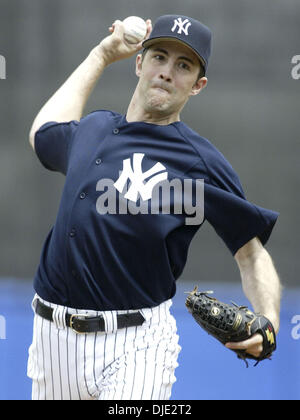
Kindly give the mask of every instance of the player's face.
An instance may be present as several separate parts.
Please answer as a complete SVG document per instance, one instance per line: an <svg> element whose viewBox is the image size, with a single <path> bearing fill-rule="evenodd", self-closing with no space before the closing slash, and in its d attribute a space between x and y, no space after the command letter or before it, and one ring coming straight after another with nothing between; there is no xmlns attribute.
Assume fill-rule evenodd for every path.
<svg viewBox="0 0 300 420"><path fill-rule="evenodd" d="M172 115L176 118L190 97L199 93L205 87L207 80L205 77L198 79L200 68L199 60L192 50L177 42L168 41L164 42L160 42L150 47L142 60L142 56L138 56L136 72L139 78L138 88L140 93L139 98L141 102L139 105L143 107L146 112L151 113L157 113L161 115Z"/></svg>

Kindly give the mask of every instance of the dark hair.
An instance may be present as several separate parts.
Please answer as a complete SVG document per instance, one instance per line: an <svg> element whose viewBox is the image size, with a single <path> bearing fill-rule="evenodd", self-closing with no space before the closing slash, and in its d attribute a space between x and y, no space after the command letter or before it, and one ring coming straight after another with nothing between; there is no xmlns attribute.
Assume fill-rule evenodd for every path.
<svg viewBox="0 0 300 420"><path fill-rule="evenodd" d="M199 59L200 69L198 76L197 81L201 79L201 78L205 76L205 70L203 65ZM142 55L142 63L143 61L145 56L147 51L148 51L149 47L148 47L144 49L143 48Z"/></svg>
<svg viewBox="0 0 300 420"><path fill-rule="evenodd" d="M199 59L200 68L199 75L198 73L198 77L197 81L198 80L205 76L205 70L203 65Z"/></svg>

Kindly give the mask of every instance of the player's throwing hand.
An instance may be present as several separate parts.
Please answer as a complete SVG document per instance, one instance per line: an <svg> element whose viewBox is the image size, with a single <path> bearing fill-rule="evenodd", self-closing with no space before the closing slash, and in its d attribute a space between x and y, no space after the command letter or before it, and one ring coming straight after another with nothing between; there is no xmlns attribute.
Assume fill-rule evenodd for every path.
<svg viewBox="0 0 300 420"><path fill-rule="evenodd" d="M103 39L95 51L100 58L105 61L105 65L109 65L116 61L128 58L132 56L138 52L142 47L143 42L148 38L152 30L152 24L150 19L146 20L147 29L147 33L145 37L141 42L134 44L130 44L125 41L124 36L124 26L122 21L116 20L109 29L112 34Z"/></svg>

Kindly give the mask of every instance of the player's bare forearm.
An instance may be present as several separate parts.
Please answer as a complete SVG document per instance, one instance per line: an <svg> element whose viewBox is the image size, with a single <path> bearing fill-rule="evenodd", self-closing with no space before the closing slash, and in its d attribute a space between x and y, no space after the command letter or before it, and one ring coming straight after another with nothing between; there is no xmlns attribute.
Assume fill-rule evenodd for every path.
<svg viewBox="0 0 300 420"><path fill-rule="evenodd" d="M276 332L279 332L280 318L281 284L272 260L269 254L263 246L258 238L255 238L242 247L236 254L235 258L240 270L244 293L251 303L255 311L260 313L269 319L272 323Z"/></svg>
<svg viewBox="0 0 300 420"><path fill-rule="evenodd" d="M63 122L74 120L79 120L82 116L85 105L90 95L105 67L93 50L88 56L72 74L66 81L54 94L41 109L34 121L30 133L30 143L33 146L35 132L45 123L50 121Z"/></svg>
<svg viewBox="0 0 300 420"><path fill-rule="evenodd" d="M87 102L105 68L106 67L116 61L130 57L142 48L142 42L138 44L128 44L123 40L124 29L121 21L116 21L108 30L112 33L105 38L91 51L87 57L47 102L42 108L35 119L31 128L29 137L30 143L34 149L34 137L37 130L45 123L50 121L61 122L67 122L73 120L79 120L82 116ZM150 19L147 23L148 30L147 35L148 37L152 28Z"/></svg>

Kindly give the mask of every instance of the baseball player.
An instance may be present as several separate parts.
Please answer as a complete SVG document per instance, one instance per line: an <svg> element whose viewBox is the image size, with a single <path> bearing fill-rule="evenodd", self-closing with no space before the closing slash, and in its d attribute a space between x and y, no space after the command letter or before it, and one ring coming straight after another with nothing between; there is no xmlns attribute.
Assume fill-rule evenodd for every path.
<svg viewBox="0 0 300 420"><path fill-rule="evenodd" d="M175 371L180 350L175 320L169 312L176 289L176 282L185 267L190 242L205 220L211 224L233 255L239 267L244 290L255 310L269 318L277 332L279 327L280 283L271 258L264 247L278 216L275 212L256 206L246 200L237 175L222 154L208 141L180 121L180 114L190 97L198 95L207 84L206 74L211 48L211 31L199 21L187 16L168 15L159 17L152 30L151 20L147 20L148 33L143 43L129 44L123 39L124 24L117 20L110 29L111 34L92 50L84 61L42 108L34 121L30 134L30 142L42 164L51 171L58 171L66 177L56 221L45 242L34 281L36 294L32 305L35 312L33 342L29 350L28 375L33 381L32 398L36 400L93 400L169 399L175 379ZM83 117L85 105L104 69L113 63L139 53L136 59L137 85L125 115L108 110L100 110ZM238 343L227 343L227 347L245 349L250 354L259 355L262 348L262 336L256 334L245 341ZM164 189L154 200L155 191L159 191L159 185L173 185L173 193L167 195ZM197 210L203 207L203 217L191 221L191 209ZM205 187L202 201L201 185Z"/></svg>

